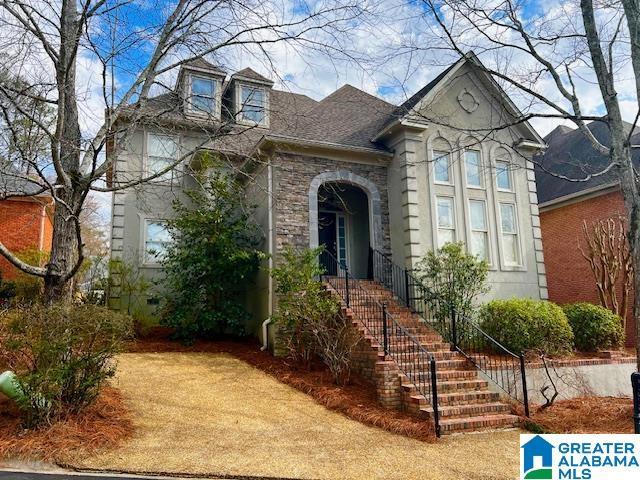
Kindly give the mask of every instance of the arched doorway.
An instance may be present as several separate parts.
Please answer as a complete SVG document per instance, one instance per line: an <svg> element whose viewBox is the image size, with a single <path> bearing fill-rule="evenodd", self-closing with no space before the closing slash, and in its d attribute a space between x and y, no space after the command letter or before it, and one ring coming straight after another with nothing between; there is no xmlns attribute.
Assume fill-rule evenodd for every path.
<svg viewBox="0 0 640 480"><path fill-rule="evenodd" d="M380 194L375 184L367 179L345 170L339 170L332 172L326 172L316 176L311 183L309 193L309 214L310 246L314 248L322 244L337 258L346 262L352 275L359 278L366 278L369 273L369 247L382 248L382 228Z"/></svg>
<svg viewBox="0 0 640 480"><path fill-rule="evenodd" d="M368 199L366 193L360 188L354 185L340 182L326 182L318 189L318 235L319 245L324 245L326 250L342 264L347 265L351 274L357 278L364 278L368 276L369 266L370 228L369 224Z"/></svg>

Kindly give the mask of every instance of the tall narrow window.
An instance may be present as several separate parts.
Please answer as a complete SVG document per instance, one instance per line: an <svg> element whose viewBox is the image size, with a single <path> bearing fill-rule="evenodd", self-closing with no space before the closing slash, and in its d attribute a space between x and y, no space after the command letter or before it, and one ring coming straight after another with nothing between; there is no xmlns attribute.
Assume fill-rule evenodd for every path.
<svg viewBox="0 0 640 480"><path fill-rule="evenodd" d="M482 176L480 160L480 152L475 150L465 150L465 164L466 178L467 186L472 187L482 187Z"/></svg>
<svg viewBox="0 0 640 480"><path fill-rule="evenodd" d="M172 177L172 170L168 169L175 163L178 158L178 141L177 137L150 133L148 136L147 153L147 170L146 174L150 176L168 170L153 180L170 181Z"/></svg>
<svg viewBox="0 0 640 480"><path fill-rule="evenodd" d="M444 152L433 151L434 175L435 183L451 184L449 153Z"/></svg>
<svg viewBox="0 0 640 480"><path fill-rule="evenodd" d="M469 200L470 221L471 233L470 249L471 253L483 260L489 260L488 229L488 225L486 211L486 204L484 200Z"/></svg>
<svg viewBox="0 0 640 480"><path fill-rule="evenodd" d="M509 167L509 163L502 161L496 161L496 185L499 190L512 191L512 183L511 172Z"/></svg>
<svg viewBox="0 0 640 480"><path fill-rule="evenodd" d="M447 243L451 243L456 241L455 230L455 222L454 199L451 197L436 197L437 211L437 239L438 249Z"/></svg>
<svg viewBox="0 0 640 480"><path fill-rule="evenodd" d="M241 109L240 114L242 120L259 124L265 123L266 117L265 92L263 88L241 85Z"/></svg>
<svg viewBox="0 0 640 480"><path fill-rule="evenodd" d="M518 232L516 206L511 203L500 203L501 231L503 251L505 265L510 266L517 266L521 265L521 257Z"/></svg>
<svg viewBox="0 0 640 480"><path fill-rule="evenodd" d="M216 81L210 78L203 77L192 75L190 85L190 92L188 105L191 112L198 113L213 114L215 111L215 103Z"/></svg>
<svg viewBox="0 0 640 480"><path fill-rule="evenodd" d="M145 220L144 245L144 255L145 263L159 263L164 257L167 245L170 241L170 236L165 222L158 220Z"/></svg>

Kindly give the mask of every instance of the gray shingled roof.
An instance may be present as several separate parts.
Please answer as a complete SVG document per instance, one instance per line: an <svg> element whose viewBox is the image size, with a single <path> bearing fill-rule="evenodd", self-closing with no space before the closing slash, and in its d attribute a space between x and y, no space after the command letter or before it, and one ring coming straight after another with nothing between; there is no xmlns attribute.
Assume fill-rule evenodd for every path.
<svg viewBox="0 0 640 480"><path fill-rule="evenodd" d="M617 180L614 172L610 171L605 174L580 182L566 180L557 176L559 175L573 179L583 179L604 169L609 163L608 157L598 152L589 140L578 130L563 126L559 126L547 135L544 139L548 146L547 150L542 154L536 157L535 162L536 179L539 203L544 203L562 197L598 187L615 183ZM588 127L598 141L605 145L610 145L610 135L607 124L600 122L591 122ZM634 161L640 163L640 152L633 150Z"/></svg>
<svg viewBox="0 0 640 480"><path fill-rule="evenodd" d="M40 193L41 188L36 181L31 181L25 178L25 174L20 173L13 165L5 164L0 166L0 200L13 196L35 195Z"/></svg>
<svg viewBox="0 0 640 480"><path fill-rule="evenodd" d="M215 142L211 147L248 154L262 137L269 134L285 136L303 141L326 142L351 147L372 149L385 153L389 152L385 146L372 140L385 126L402 117L425 95L440 82L453 66L445 70L400 106L394 105L350 85L345 85L318 102L304 95L272 89L270 95L270 129L254 128L237 135L231 134ZM160 121L179 122L196 127L207 127L207 122L200 119L195 120L184 115L178 97L175 93L168 93L149 99L145 108L159 113L155 120ZM271 81L248 67L231 76L241 76L262 81ZM211 127L215 127L215 122L211 122Z"/></svg>
<svg viewBox="0 0 640 480"><path fill-rule="evenodd" d="M200 57L187 61L189 62L185 62L184 66L189 67L214 71L222 74L226 74L226 71L220 67L208 61L201 57Z"/></svg>
<svg viewBox="0 0 640 480"><path fill-rule="evenodd" d="M273 83L272 80L256 72L250 68L245 68L235 73L231 76L234 77L239 76L265 83Z"/></svg>
<svg viewBox="0 0 640 480"><path fill-rule="evenodd" d="M396 107L385 101L347 84L326 97L305 115L305 121L292 135L304 139L320 141L359 147L373 148L386 151L382 145L375 144L370 141L385 124L393 113Z"/></svg>

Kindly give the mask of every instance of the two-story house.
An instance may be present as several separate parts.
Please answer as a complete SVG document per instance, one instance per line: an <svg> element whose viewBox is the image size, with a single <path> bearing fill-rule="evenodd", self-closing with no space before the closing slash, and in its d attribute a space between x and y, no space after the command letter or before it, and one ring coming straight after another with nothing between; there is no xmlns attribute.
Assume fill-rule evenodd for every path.
<svg viewBox="0 0 640 480"><path fill-rule="evenodd" d="M162 174L149 183L117 191L113 197L111 257L129 259L149 278L160 279L162 274L158 259L168 238L163 221L171 215L171 200L197 185L192 172L203 152L213 152L244 178L248 197L258 206L254 216L264 232L264 249L273 264L283 246L312 247L323 244L358 277L367 277L370 248L390 255L395 263L410 268L428 251L449 242L460 241L490 265L491 297L547 297L535 178L531 159L544 142L529 124L512 121L521 116L508 96L482 68L473 53L457 61L399 107L347 84L321 100L273 88L273 82L248 68L230 75L202 59L182 65L174 91L150 99L142 108L152 116L135 125L125 144L111 147L116 159L111 180L116 186L159 171L184 157L180 167ZM273 282L264 268L248 301L255 318L248 329L261 336L260 324L271 315L275 303ZM110 302L117 307L120 299L116 296ZM154 298L142 299L153 306Z"/></svg>

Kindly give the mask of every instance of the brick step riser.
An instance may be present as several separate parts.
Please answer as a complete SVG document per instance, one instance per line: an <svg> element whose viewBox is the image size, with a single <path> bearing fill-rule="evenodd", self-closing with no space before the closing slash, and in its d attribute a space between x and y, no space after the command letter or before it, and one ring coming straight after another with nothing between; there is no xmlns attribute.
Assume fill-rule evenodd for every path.
<svg viewBox="0 0 640 480"><path fill-rule="evenodd" d="M494 403L499 402L499 394L492 392L485 392L480 391L476 392L469 392L457 394L438 394L438 405L443 406L476 405L486 403ZM410 402L417 403L422 406L429 404L422 395L414 394L412 395L406 395Z"/></svg>
<svg viewBox="0 0 640 480"><path fill-rule="evenodd" d="M506 415L496 415L494 416L487 416L480 420L474 420L475 417L471 417L459 419L451 419L448 421L441 421L440 425L441 433L446 434L497 429L510 428L519 427L520 421L518 417Z"/></svg>
<svg viewBox="0 0 640 480"><path fill-rule="evenodd" d="M445 381L468 380L474 380L478 378L478 373L474 370L454 370L450 371L437 371L436 378L439 381ZM431 374L424 372L417 372L416 378L421 380L430 381L431 379Z"/></svg>
<svg viewBox="0 0 640 480"><path fill-rule="evenodd" d="M446 419L461 419L471 417L505 414L510 414L510 407L505 404L479 404L475 405L464 405L449 408L440 406L439 411L439 418L443 420ZM420 415L430 420L434 419L432 407L422 407L420 410Z"/></svg>
<svg viewBox="0 0 640 480"><path fill-rule="evenodd" d="M427 342L422 342L418 340L419 345L429 352L432 353L449 352L451 351L448 344L435 343ZM389 341L390 351L410 351L416 349L416 344L413 342L395 342L392 340Z"/></svg>
<svg viewBox="0 0 640 480"><path fill-rule="evenodd" d="M427 350L427 354L432 354L437 362L440 361L454 361L467 362L458 352L447 351L443 351L431 352ZM406 364L415 358L423 358L424 353L419 353L415 352L408 352L400 358L400 362ZM392 348L389 352L393 353Z"/></svg>
<svg viewBox="0 0 640 480"><path fill-rule="evenodd" d="M468 361L464 360L436 360L436 371L441 370L445 370L449 371L454 370L475 371L474 367ZM401 362L397 362L401 368L401 370L410 371L413 369L414 365L413 363L400 361Z"/></svg>
<svg viewBox="0 0 640 480"><path fill-rule="evenodd" d="M481 391L486 391L488 387L488 382L481 380L469 380L465 382L448 381L444 382L438 380L437 382L438 394L459 393L471 393ZM404 384L403 387L404 388L412 393L417 393L417 389L411 384Z"/></svg>

